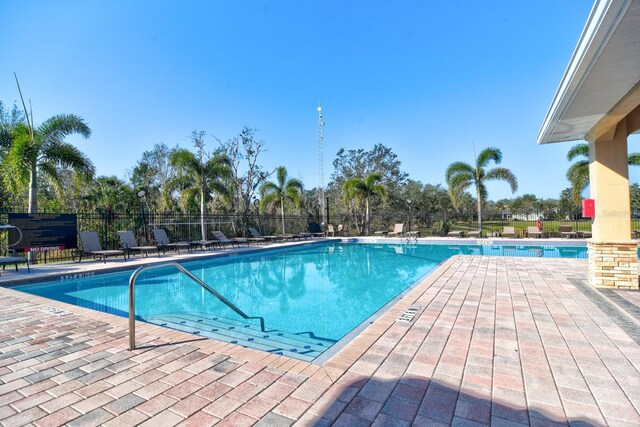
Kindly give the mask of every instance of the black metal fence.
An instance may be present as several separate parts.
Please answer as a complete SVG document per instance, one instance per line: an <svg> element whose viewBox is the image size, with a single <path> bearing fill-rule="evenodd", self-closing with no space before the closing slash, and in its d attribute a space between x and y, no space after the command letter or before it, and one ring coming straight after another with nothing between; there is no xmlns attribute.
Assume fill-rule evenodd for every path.
<svg viewBox="0 0 640 427"><path fill-rule="evenodd" d="M284 219L284 232L282 225L282 215L252 214L247 215L230 213L217 213L207 214L202 221L199 213L162 213L146 212L128 213L107 211L99 212L76 212L79 231L91 230L97 232L103 249L116 249L120 247L120 240L117 232L123 230L133 230L139 244L146 244L154 242L152 229L161 228L165 229L171 241L192 241L211 238L212 231L221 231L229 237L246 236L250 227L254 227L263 234L297 233L307 231L309 222L316 222L313 217L298 215L286 215ZM51 262L66 261L74 258L76 250L72 249L55 250L38 253L34 262ZM6 253L8 249L8 233L0 233L0 253ZM8 224L8 212L0 212L0 224ZM202 222L205 228L205 236L202 235Z"/></svg>
<svg viewBox="0 0 640 427"><path fill-rule="evenodd" d="M201 217L199 213L169 213L141 212L131 213L106 211L76 212L78 225L78 230L94 230L98 232L103 249L115 249L121 247L117 231L124 230L133 230L140 244L153 243L153 229L160 228L165 229L171 241L192 241L202 239L201 224ZM254 227L265 235L306 232L310 223L315 222L319 223L320 219L311 215L285 215L285 226L283 231L281 215L275 215L252 213L247 215L230 213L211 213L204 216L205 232L204 239L211 238L211 231L219 230L229 237L246 236L249 227ZM411 222L412 230L419 230L421 236L446 236L449 231L458 230L465 232L478 230L477 218L468 215L449 217L441 216L428 222L414 212L403 211L383 218L372 215L371 232L393 229L394 224L404 222L408 231ZM536 225L537 213L511 213L507 216L495 215L483 219L483 236L499 235L505 227L514 227L517 236L525 237L527 227ZM591 231L592 220L584 219L543 221L545 236L550 237L560 237L559 225L573 225L573 231ZM337 230L340 223L344 231L339 235L348 236L363 235L364 224L356 222L348 216L336 214L332 216L330 221ZM36 262L54 262L71 260L75 254L74 250L63 250L38 253ZM0 253L7 253L8 233L0 232ZM8 211L0 211L0 224L8 224ZM632 219L633 230L640 229L640 219Z"/></svg>

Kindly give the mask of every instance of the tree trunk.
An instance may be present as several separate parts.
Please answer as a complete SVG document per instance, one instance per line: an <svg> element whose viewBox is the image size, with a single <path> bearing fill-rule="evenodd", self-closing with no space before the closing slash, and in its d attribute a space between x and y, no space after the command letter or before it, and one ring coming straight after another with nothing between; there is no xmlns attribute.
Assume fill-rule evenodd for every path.
<svg viewBox="0 0 640 427"><path fill-rule="evenodd" d="M285 227L285 219L284 202L284 198L281 198L281 211L282 229L282 233L285 234L286 234Z"/></svg>
<svg viewBox="0 0 640 427"><path fill-rule="evenodd" d="M207 240L207 237L205 221L206 206L205 201L205 192L204 187L201 191L200 211L201 219L200 217L201 223L201 240Z"/></svg>
<svg viewBox="0 0 640 427"><path fill-rule="evenodd" d="M28 213L38 213L37 202L37 167L35 163L31 165L30 176L29 193L28 208Z"/></svg>
<svg viewBox="0 0 640 427"><path fill-rule="evenodd" d="M371 235L370 228L370 219L369 204L369 200L367 197L365 200L365 210L366 210L365 214L365 218L367 231L367 235Z"/></svg>
<svg viewBox="0 0 640 427"><path fill-rule="evenodd" d="M478 220L478 229L482 234L482 201L479 188L478 186L477 196L477 200Z"/></svg>
<svg viewBox="0 0 640 427"><path fill-rule="evenodd" d="M28 212L33 214L38 213L37 200L37 166L35 162L31 165L30 176L29 193L28 208ZM35 264L37 260L37 252L28 252L28 258L29 262Z"/></svg>

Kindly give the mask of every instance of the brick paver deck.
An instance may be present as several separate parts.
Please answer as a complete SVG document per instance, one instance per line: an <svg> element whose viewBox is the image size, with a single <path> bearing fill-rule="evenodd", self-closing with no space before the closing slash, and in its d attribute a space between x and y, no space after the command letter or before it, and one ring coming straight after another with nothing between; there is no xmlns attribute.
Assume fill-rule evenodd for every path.
<svg viewBox="0 0 640 427"><path fill-rule="evenodd" d="M640 425L640 344L618 322L623 318L639 327L635 317L615 306L615 300L583 289L587 268L585 260L456 256L449 260L325 364L320 366L139 323L137 339L139 350L127 351L127 321L121 318L0 288L0 423L7 426L102 425L122 427L131 425L156 426L243 426L335 425L353 427L363 425L395 426L416 425L564 425L569 424ZM423 308L410 324L395 321L413 303ZM59 316L45 307L61 308L72 313ZM625 298L640 304L637 293Z"/></svg>

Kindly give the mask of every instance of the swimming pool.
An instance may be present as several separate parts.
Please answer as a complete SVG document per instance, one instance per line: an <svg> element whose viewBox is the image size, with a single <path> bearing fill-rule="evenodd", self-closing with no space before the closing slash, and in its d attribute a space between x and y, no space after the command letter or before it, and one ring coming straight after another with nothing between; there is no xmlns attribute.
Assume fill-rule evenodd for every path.
<svg viewBox="0 0 640 427"><path fill-rule="evenodd" d="M185 262L183 266L201 280L208 284L247 314L264 318L265 328L261 329L258 321L243 319L185 275L170 267L143 272L136 283L136 315L138 319L200 335L311 361L317 358L335 343L431 271L443 261L456 254L564 257L586 257L586 247L509 246L477 245L377 244L326 242L305 245L297 248L271 250ZM95 275L79 279L63 280L15 287L21 291L121 316L128 316L128 281L131 271Z"/></svg>

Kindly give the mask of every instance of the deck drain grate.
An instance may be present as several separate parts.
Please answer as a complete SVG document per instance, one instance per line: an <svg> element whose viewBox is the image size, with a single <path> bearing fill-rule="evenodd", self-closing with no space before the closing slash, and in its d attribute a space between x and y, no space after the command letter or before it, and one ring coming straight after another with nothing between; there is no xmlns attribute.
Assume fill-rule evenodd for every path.
<svg viewBox="0 0 640 427"><path fill-rule="evenodd" d="M71 312L60 309L59 309L52 307L42 307L37 310L48 314L59 316L62 316L66 315L71 314Z"/></svg>
<svg viewBox="0 0 640 427"><path fill-rule="evenodd" d="M423 306L417 305L412 305L406 309L403 313L397 320L401 322L405 322L409 323L412 322L417 315L421 310Z"/></svg>

